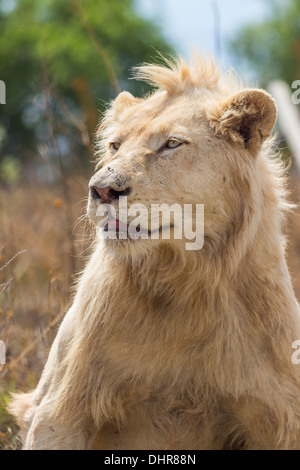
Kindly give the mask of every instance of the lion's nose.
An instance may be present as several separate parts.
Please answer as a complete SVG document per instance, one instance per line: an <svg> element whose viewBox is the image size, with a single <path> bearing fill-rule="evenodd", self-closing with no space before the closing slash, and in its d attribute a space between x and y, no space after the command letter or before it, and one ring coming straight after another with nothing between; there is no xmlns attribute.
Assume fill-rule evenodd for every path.
<svg viewBox="0 0 300 470"><path fill-rule="evenodd" d="M91 194L94 199L98 199L102 201L100 202L104 204L106 203L110 203L115 200L118 200L120 196L127 196L131 193L131 188L129 187L123 190L119 191L116 190L111 187L108 187L100 188L96 186L92 186L91 190Z"/></svg>

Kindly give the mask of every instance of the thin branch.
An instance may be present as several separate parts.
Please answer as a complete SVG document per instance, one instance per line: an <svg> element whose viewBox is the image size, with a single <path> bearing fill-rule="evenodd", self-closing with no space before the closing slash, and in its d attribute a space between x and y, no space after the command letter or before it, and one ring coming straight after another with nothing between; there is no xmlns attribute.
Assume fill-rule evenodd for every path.
<svg viewBox="0 0 300 470"><path fill-rule="evenodd" d="M211 4L213 12L214 22L214 37L215 53L216 55L219 59L220 62L221 60L222 49L221 44L221 30L220 13L219 6L217 0L211 0Z"/></svg>
<svg viewBox="0 0 300 470"><path fill-rule="evenodd" d="M60 108L68 118L73 125L77 128L80 133L81 137L82 143L91 150L91 141L86 124L75 117L73 113L70 111L68 107L63 101L55 90L52 91L52 96L53 98Z"/></svg>
<svg viewBox="0 0 300 470"><path fill-rule="evenodd" d="M12 277L6 284L5 282L6 297L5 304L3 310L4 317L6 316L7 310L11 292L13 287L13 283L14 279ZM8 328L9 322L5 320L4 324L1 325L1 336L3 337L5 333ZM1 293L3 292L2 290Z"/></svg>
<svg viewBox="0 0 300 470"><path fill-rule="evenodd" d="M76 251L73 240L71 231L72 219L72 208L71 199L69 191L69 187L67 183L65 173L65 169L63 163L63 159L56 139L54 125L54 117L51 108L51 88L49 82L48 72L46 66L44 65L42 70L43 74L43 88L45 112L48 124L50 135L50 141L52 145L53 151L56 158L58 164L64 197L64 199L68 204L65 205L65 212L67 224L67 229L70 241L71 250L70 257L71 270L69 273L69 283L71 283L72 276L76 271L76 266L75 261Z"/></svg>
<svg viewBox="0 0 300 470"><path fill-rule="evenodd" d="M120 93L121 90L119 84L115 71L109 58L104 48L97 37L89 22L88 21L84 12L78 1L79 0L70 0L75 8L78 14L80 20L95 47L103 61L106 69L108 73L112 87L116 95Z"/></svg>
<svg viewBox="0 0 300 470"><path fill-rule="evenodd" d="M0 268L0 272L4 270L16 257L23 253L26 253L27 251L28 250L23 250L21 251L20 251L13 256L8 262L1 267Z"/></svg>
<svg viewBox="0 0 300 470"><path fill-rule="evenodd" d="M21 360L33 349L40 340L44 338L47 334L57 323L65 314L65 310L63 310L54 318L42 332L38 335L34 341L33 341L25 348L22 351L16 358L12 360L6 365L5 369L0 376L0 377L6 375L7 371L12 371Z"/></svg>
<svg viewBox="0 0 300 470"><path fill-rule="evenodd" d="M6 288L10 286L10 285L13 281L13 277L11 277L7 282L0 284L0 293L2 294L6 289Z"/></svg>

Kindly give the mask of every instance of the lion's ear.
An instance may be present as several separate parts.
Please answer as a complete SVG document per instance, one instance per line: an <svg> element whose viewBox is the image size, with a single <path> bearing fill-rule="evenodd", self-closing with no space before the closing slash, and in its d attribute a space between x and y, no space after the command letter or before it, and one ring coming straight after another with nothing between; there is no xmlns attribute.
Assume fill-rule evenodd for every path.
<svg viewBox="0 0 300 470"><path fill-rule="evenodd" d="M126 109L135 105L141 102L142 100L141 98L137 98L135 97L130 93L126 91L122 91L124 92L119 93L113 104L113 110L115 115L117 116L121 113Z"/></svg>
<svg viewBox="0 0 300 470"><path fill-rule="evenodd" d="M270 134L276 121L277 109L274 101L270 95L263 90L255 89L246 89L231 96L222 102L209 113L210 124L219 135L223 135L235 142L239 142L255 156L258 152L263 142Z"/></svg>

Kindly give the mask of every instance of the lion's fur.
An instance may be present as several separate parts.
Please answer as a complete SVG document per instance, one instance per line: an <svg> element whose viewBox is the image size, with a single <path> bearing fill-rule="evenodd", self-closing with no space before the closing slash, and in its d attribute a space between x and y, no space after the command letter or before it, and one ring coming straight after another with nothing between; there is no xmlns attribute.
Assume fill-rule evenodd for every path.
<svg viewBox="0 0 300 470"><path fill-rule="evenodd" d="M196 56L193 68L181 59L167 62L167 66L146 65L137 69L136 76L155 85L159 90L142 100L123 92L108 110L99 129L98 152L102 167L92 178L92 183L109 177L106 172L108 163L124 183L133 186L132 201L150 205L154 202L205 203L205 243L200 251L185 251L183 242L178 240L144 240L122 244L109 240L96 241L92 255L78 281L74 302L59 331L40 381L26 412L28 430L24 448L186 449L273 449L300 448L300 396L299 367L291 362L292 342L300 337L299 312L284 259L285 240L282 231L284 211L288 208L283 170L269 137L277 114L272 99L261 90L245 90L233 74L224 77L215 65ZM175 129L193 142L170 156L157 157L153 150L170 127L170 121ZM109 155L107 142L117 137L123 139L120 153ZM20 399L12 406L24 427L24 404ZM93 217L96 202L90 199L89 214Z"/></svg>

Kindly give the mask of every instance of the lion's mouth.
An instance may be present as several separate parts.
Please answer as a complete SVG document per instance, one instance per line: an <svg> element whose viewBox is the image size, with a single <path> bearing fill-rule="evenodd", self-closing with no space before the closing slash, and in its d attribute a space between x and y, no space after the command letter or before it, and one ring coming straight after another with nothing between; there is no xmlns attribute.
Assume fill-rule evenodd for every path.
<svg viewBox="0 0 300 470"><path fill-rule="evenodd" d="M147 229L143 227L139 224L137 225L127 224L118 219L110 218L103 224L102 228L103 232L110 232L118 234L122 234L124 238L150 238L155 233L162 233L167 227L161 226L155 229ZM175 228L172 223L169 228Z"/></svg>
<svg viewBox="0 0 300 470"><path fill-rule="evenodd" d="M122 222L117 219L109 219L104 226L103 229L104 232L114 231L119 232L126 232L127 234L129 225Z"/></svg>
<svg viewBox="0 0 300 470"><path fill-rule="evenodd" d="M118 233L126 233L129 235L133 231L138 233L141 232L141 228L138 224L133 230L132 228L129 224L125 224L125 223L117 219L109 219L103 227L103 231L106 232L114 231Z"/></svg>

